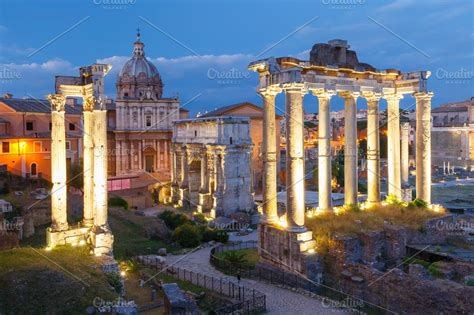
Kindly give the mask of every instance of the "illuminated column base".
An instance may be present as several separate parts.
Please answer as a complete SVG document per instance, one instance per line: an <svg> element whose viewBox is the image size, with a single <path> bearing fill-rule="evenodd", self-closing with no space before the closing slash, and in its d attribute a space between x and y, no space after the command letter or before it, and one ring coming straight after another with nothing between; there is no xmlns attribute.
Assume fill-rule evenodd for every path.
<svg viewBox="0 0 474 315"><path fill-rule="evenodd" d="M318 284L321 280L319 276L322 272L319 255L315 252L316 242L313 238L311 231L301 232L297 233L288 231L286 229L273 224L262 223L258 225L258 238L259 244L258 248L260 260L258 264L265 264L292 272L296 272L304 275Z"/></svg>

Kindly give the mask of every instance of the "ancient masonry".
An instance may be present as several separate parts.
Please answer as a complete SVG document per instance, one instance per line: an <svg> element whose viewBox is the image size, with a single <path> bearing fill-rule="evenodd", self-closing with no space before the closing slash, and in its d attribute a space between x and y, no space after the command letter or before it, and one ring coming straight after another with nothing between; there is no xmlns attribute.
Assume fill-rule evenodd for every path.
<svg viewBox="0 0 474 315"><path fill-rule="evenodd" d="M179 206L191 205L196 206L199 212L204 213L211 217L222 216L228 216L238 210L248 210L253 208L253 195L251 179L250 163L252 148L249 127L249 119L240 117L210 117L208 118L187 119L176 121L174 129L172 147L172 191L171 202Z"/></svg>
<svg viewBox="0 0 474 315"><path fill-rule="evenodd" d="M367 64L359 62L355 53L344 40L333 40L326 44L316 44L311 51L309 61L303 61L292 57L270 58L252 62L248 68L259 73L259 85L256 91L264 98L264 139L263 148L264 170L264 192L263 205L264 221L259 227L260 255L266 262L280 265L291 270L309 274L314 266L312 233L305 228L305 201L303 130L303 96L310 91L319 101L319 148L318 152L319 211L332 211L331 198L331 177L330 125L329 114L331 97L338 95L344 98L345 114L344 179L345 206L357 204L357 146L356 101L358 97L366 98L368 105L367 155L368 185L367 205L380 203L379 101L382 97L388 101L388 180L389 194L406 198L407 194L408 155L406 126L402 130L403 141L400 149L400 132L399 101L406 95L413 95L416 99L416 197L430 203L431 190L430 116L432 93L426 90L426 83L430 73L426 71L404 73L396 69L378 70ZM279 218L277 214L275 116L275 96L283 91L286 97L286 185L287 189L286 218Z"/></svg>
<svg viewBox="0 0 474 315"><path fill-rule="evenodd" d="M80 68L80 77L56 76L56 94L49 95L52 113L52 134L51 157L53 189L51 195L52 225L47 231L47 243L49 248L66 244L77 245L90 244L95 255L112 254L113 237L107 222L108 201L107 184L107 128L103 78L111 70L111 65L103 64L94 64L90 66ZM83 172L84 184L84 207L82 224L78 227L70 227L67 220L67 183L66 172L65 119L65 109L66 97L83 97L84 131L83 142L84 152Z"/></svg>

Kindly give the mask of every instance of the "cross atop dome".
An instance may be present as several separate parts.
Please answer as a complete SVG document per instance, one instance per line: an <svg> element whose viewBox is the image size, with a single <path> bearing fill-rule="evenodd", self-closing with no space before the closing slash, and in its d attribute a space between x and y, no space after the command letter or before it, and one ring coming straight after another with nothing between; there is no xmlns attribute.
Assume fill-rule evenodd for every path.
<svg viewBox="0 0 474 315"><path fill-rule="evenodd" d="M137 42L140 42L140 36L141 38L140 30L141 29L137 28Z"/></svg>

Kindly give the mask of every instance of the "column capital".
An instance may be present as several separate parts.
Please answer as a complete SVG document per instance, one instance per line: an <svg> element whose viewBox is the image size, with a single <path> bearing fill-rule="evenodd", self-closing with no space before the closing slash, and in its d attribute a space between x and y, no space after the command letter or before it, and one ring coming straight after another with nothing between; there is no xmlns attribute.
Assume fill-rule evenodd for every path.
<svg viewBox="0 0 474 315"><path fill-rule="evenodd" d="M397 102L402 99L403 99L403 95L402 94L392 93L394 94L389 94L383 95L383 98L387 100L389 102Z"/></svg>
<svg viewBox="0 0 474 315"><path fill-rule="evenodd" d="M281 88L273 86L269 86L271 87L263 88L258 90L257 93L263 96L263 97L274 96L275 96L281 92L282 90Z"/></svg>
<svg viewBox="0 0 474 315"><path fill-rule="evenodd" d="M368 104L376 102L378 102L382 95L380 94L382 93L368 92L362 92L361 95L361 97L365 98L367 100Z"/></svg>
<svg viewBox="0 0 474 315"><path fill-rule="evenodd" d="M50 100L51 106L51 110L54 111L62 112L65 110L65 106L66 98L64 95L60 94L49 94L48 97L49 102Z"/></svg>
<svg viewBox="0 0 474 315"><path fill-rule="evenodd" d="M320 99L330 99L331 97L336 95L338 93L334 90L318 89L313 89L315 90L311 90L312 94Z"/></svg>
<svg viewBox="0 0 474 315"><path fill-rule="evenodd" d="M401 129L404 129L409 130L410 128L410 123L408 122L405 122L401 123Z"/></svg>
<svg viewBox="0 0 474 315"><path fill-rule="evenodd" d="M93 111L94 107L95 99L93 95L84 95L83 98L83 111Z"/></svg>
<svg viewBox="0 0 474 315"><path fill-rule="evenodd" d="M339 91L339 96L346 99L349 98L353 98L354 100L358 98L361 94L360 92L354 91L341 91L340 93Z"/></svg>
<svg viewBox="0 0 474 315"><path fill-rule="evenodd" d="M431 99L433 97L434 93L432 92L416 92L412 94L414 95L413 96L417 99Z"/></svg>
<svg viewBox="0 0 474 315"><path fill-rule="evenodd" d="M303 95L308 93L308 85L305 83L286 83L288 84L283 84L282 87L285 91L287 93L292 94L296 93L300 93Z"/></svg>

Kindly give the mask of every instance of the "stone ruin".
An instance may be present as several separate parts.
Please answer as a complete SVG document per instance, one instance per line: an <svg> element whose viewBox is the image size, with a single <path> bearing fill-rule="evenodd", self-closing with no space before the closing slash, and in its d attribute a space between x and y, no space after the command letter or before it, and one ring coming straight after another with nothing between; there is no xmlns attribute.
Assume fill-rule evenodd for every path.
<svg viewBox="0 0 474 315"><path fill-rule="evenodd" d="M52 225L47 231L47 242L48 248L69 244L74 246L90 244L95 255L112 254L113 244L113 236L107 222L108 202L107 179L107 125L106 106L104 94L104 76L111 70L111 65L103 64L95 64L85 67L80 67L80 77L56 76L56 94L52 94L48 97L51 103L52 116L51 141L51 162L53 189L51 195L51 207ZM67 222L67 192L65 130L65 109L67 97L83 97L84 128L83 137L84 144L83 163L84 191L84 204L83 219L80 225L72 227Z"/></svg>

